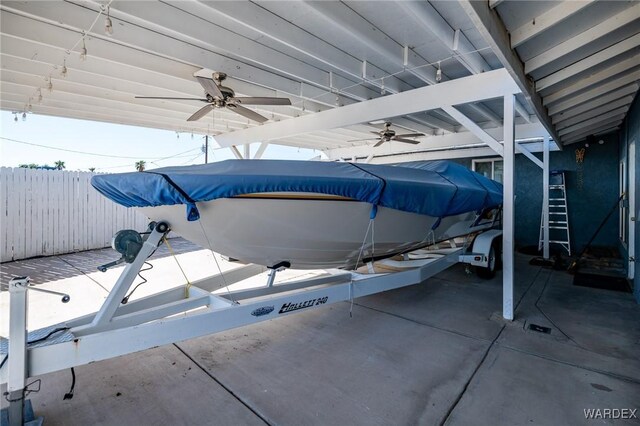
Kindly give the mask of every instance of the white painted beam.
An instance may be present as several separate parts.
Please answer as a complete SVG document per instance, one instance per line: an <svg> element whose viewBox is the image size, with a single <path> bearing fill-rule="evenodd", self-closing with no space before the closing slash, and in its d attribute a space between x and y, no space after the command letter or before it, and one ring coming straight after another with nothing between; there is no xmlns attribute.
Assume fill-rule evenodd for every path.
<svg viewBox="0 0 640 426"><path fill-rule="evenodd" d="M300 82L249 64L243 64L232 60L228 57L170 36L154 33L139 25L133 25L112 15L111 18L117 31L110 38L100 32L90 33L91 38L103 39L113 45L112 51L118 52L124 46L133 46L139 50L188 64L197 64L202 67L224 72L238 79L254 83L277 90L287 95L304 97L310 101L334 107L335 95L324 89L311 85L306 85L304 96L300 95ZM2 6L3 12L0 17L4 33L6 28L12 34L23 34L22 37L28 39L47 40L49 32L45 29L41 34L34 34L33 23L50 27L60 26L59 22L71 22L86 23L81 29L88 28L96 15L96 11L63 1L52 8L47 2L12 2L9 9L3 1ZM67 48L75 42L81 33L78 28L72 42L66 44ZM379 96L375 92L371 92L371 96ZM105 55L104 59L114 59ZM357 99L368 98L363 96Z"/></svg>
<svg viewBox="0 0 640 426"><path fill-rule="evenodd" d="M511 47L515 48L545 31L563 22L567 19L588 6L594 2L590 0L584 0L580 1L571 1L563 2L528 21L520 27L515 29L510 32L511 42Z"/></svg>
<svg viewBox="0 0 640 426"><path fill-rule="evenodd" d="M611 131L618 130L622 124L623 120L619 120L617 121L608 123L594 129L590 130L586 132L577 132L571 135L566 135L570 138L567 138L565 144L571 144L582 141L587 137L591 135L598 135L607 133Z"/></svg>
<svg viewBox="0 0 640 426"><path fill-rule="evenodd" d="M161 129L179 132L184 132L200 134L207 134L198 130L186 129L181 126L177 126L164 122L150 122L138 119L134 117L123 117L115 116L111 114L107 115L81 110L74 110L67 108L52 107L47 105L32 105L33 113L44 115L71 118L110 123ZM4 99L0 99L0 109L10 111L22 111L24 104L23 102L12 102Z"/></svg>
<svg viewBox="0 0 640 426"><path fill-rule="evenodd" d="M589 136L611 128L618 127L622 122L624 118L623 116L619 116L606 121L601 122L590 125L563 136L563 143L566 138L568 143L574 142L577 139L583 139Z"/></svg>
<svg viewBox="0 0 640 426"><path fill-rule="evenodd" d="M604 121L613 121L625 117L626 112L628 108L620 108L598 116L565 128L558 131L562 137L573 132L581 130L583 128L588 128L596 124L601 123Z"/></svg>
<svg viewBox="0 0 640 426"><path fill-rule="evenodd" d="M639 87L636 85L631 85L619 90L615 91L600 97L596 98L592 101L585 103L552 116L555 123L572 118L590 111L605 108L605 112L609 110L609 105L619 102L623 105L632 102L634 98L633 96Z"/></svg>
<svg viewBox="0 0 640 426"><path fill-rule="evenodd" d="M261 159L265 151L269 144L266 142L262 142L260 145L253 158L256 159Z"/></svg>
<svg viewBox="0 0 640 426"><path fill-rule="evenodd" d="M255 40L262 38L267 39L279 45L285 53L291 52L292 56L300 57L322 69L328 66L336 72L343 73L354 78L359 79L361 63L358 59L335 47L318 37L286 20L274 13L265 13L265 6L250 2L217 2L213 3L176 1L171 0L167 2L177 8L185 11L220 26L237 27L244 32L249 32L254 35ZM374 80L386 72L368 63L366 78L375 86L380 87L380 81ZM385 79L387 87L394 87L395 78Z"/></svg>
<svg viewBox="0 0 640 426"><path fill-rule="evenodd" d="M571 118L558 121L557 126L559 130L579 123L588 119L594 118L614 110L621 108L626 112L633 101L633 97L629 96L628 97L622 98L613 102L608 103L598 108L593 109L584 113Z"/></svg>
<svg viewBox="0 0 640 426"><path fill-rule="evenodd" d="M236 146L231 146L229 147L231 151L236 158L237 159L242 159L244 158L242 154L240 152Z"/></svg>
<svg viewBox="0 0 640 426"><path fill-rule="evenodd" d="M514 258L515 210L514 206L515 196L514 190L515 172L514 168L515 158L515 125L514 121L515 111L514 105L515 101L515 95L504 96L504 151L503 155L504 165L503 176L504 180L503 185L503 237L502 244L503 266L503 318L507 320L514 320Z"/></svg>
<svg viewBox="0 0 640 426"><path fill-rule="evenodd" d="M372 31L372 24L343 2L321 2L298 2L300 8L309 12L305 14L306 19L313 19L327 26L334 28L336 32L351 38L353 43L357 43L366 49L381 53L390 58L397 57L401 54L403 46L381 31ZM435 68L429 64L423 59L410 50L409 54L407 70L425 81L435 82ZM385 88L387 86L385 79Z"/></svg>
<svg viewBox="0 0 640 426"><path fill-rule="evenodd" d="M637 71L593 88L558 103L548 106L549 114L554 115L571 108L573 108L583 103L594 100L601 96L625 86L637 87L636 81L640 78L640 71ZM629 91L629 87L624 89Z"/></svg>
<svg viewBox="0 0 640 426"><path fill-rule="evenodd" d="M545 105L555 102L582 90L590 88L590 87L603 82L613 77L620 77L627 73L637 71L640 64L640 52L627 59L616 63L609 67L603 70L580 79L567 87L544 96L543 101Z"/></svg>
<svg viewBox="0 0 640 426"><path fill-rule="evenodd" d="M433 136L420 139L421 143L417 145L401 144L383 144L382 146L375 148L376 157L381 156L390 156L403 154L412 155L416 153L425 152L425 150L432 149L449 152L453 155L460 146L467 146L484 144L477 136L470 132L466 131L461 131L458 133ZM348 158L355 154L358 158L365 158L373 149L369 146L361 146L343 147L337 148L326 151L327 156L332 159L343 157ZM522 139L530 139L541 138L547 134L546 129L539 123L536 122L532 124L525 123L517 125L516 130L518 137ZM485 129L483 130L496 140L502 143L503 133L503 128L502 127ZM531 152L536 144L527 144ZM543 150L541 144L537 151Z"/></svg>
<svg viewBox="0 0 640 426"><path fill-rule="evenodd" d="M536 157L528 148L526 145L516 142L516 151L521 153L524 155L531 161L536 165L541 168L543 168L543 164L541 160Z"/></svg>
<svg viewBox="0 0 640 426"><path fill-rule="evenodd" d="M530 59L525 64L525 73L529 74L563 57L568 54L585 46L607 35L613 31L640 19L640 2L607 19L579 34L553 47L542 52L541 54Z"/></svg>
<svg viewBox="0 0 640 426"><path fill-rule="evenodd" d="M453 106L444 106L443 110L466 128L482 141L485 143L497 153L502 156L503 154L503 149L502 145L482 129L474 122Z"/></svg>
<svg viewBox="0 0 640 426"><path fill-rule="evenodd" d="M278 139L304 133L347 126L352 124L368 122L384 118L390 110L399 116L438 108L444 105L452 105L483 100L518 92L520 90L504 69L500 69L480 74L387 96L310 115L268 124L255 128L220 135L215 139L225 146Z"/></svg>
<svg viewBox="0 0 640 426"><path fill-rule="evenodd" d="M549 187L550 167L549 138L545 137L543 141L543 199L542 208L543 242L543 258L548 260L550 257L550 247L549 213Z"/></svg>
<svg viewBox="0 0 640 426"><path fill-rule="evenodd" d="M542 104L541 98L525 74L523 65L517 54L511 49L509 37L503 23L495 11L486 2L465 0L458 0L460 5L471 21L491 48L493 52L518 85L523 95L541 122L558 145L559 139L550 118Z"/></svg>
<svg viewBox="0 0 640 426"><path fill-rule="evenodd" d="M551 87L571 77L587 70L616 56L636 48L640 43L640 32L634 36L630 37L611 46L566 67L546 77L540 79L536 81L535 86L538 91ZM640 7L640 2L637 6Z"/></svg>

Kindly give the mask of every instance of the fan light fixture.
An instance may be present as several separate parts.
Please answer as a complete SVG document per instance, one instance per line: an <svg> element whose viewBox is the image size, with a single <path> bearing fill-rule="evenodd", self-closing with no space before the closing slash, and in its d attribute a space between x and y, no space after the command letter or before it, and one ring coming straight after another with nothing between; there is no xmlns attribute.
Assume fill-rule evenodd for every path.
<svg viewBox="0 0 640 426"><path fill-rule="evenodd" d="M441 82L442 78L441 62L439 60L438 63L438 68L436 72L436 81L437 83Z"/></svg>
<svg viewBox="0 0 640 426"><path fill-rule="evenodd" d="M222 85L222 81L226 79L227 75L221 72L214 72L210 78L195 75L196 79L201 85L205 92L205 98L198 98L143 96L137 96L134 98L144 99L194 100L206 103L206 105L198 110L189 117L186 121L197 121L218 108L225 108L248 119L261 123L268 121L268 118L243 106L244 105L259 105L288 106L292 104L289 98L269 97L236 97L233 89ZM337 101L339 104L339 99L337 96Z"/></svg>
<svg viewBox="0 0 640 426"><path fill-rule="evenodd" d="M61 71L61 75L64 77L66 77L68 71L66 65L66 58L63 62L63 65Z"/></svg>

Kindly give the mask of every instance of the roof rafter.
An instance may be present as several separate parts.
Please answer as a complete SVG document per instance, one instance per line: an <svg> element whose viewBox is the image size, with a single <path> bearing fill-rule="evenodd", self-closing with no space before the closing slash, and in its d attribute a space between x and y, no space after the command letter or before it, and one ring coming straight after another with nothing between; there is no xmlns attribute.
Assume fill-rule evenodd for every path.
<svg viewBox="0 0 640 426"><path fill-rule="evenodd" d="M511 48L508 34L502 21L486 2L482 2L466 0L458 0L460 5L482 36L492 49L494 53L519 87L522 93L542 123L559 147L561 147L559 138L549 116L542 103L541 97L535 91L531 83L524 73L524 67L518 56Z"/></svg>

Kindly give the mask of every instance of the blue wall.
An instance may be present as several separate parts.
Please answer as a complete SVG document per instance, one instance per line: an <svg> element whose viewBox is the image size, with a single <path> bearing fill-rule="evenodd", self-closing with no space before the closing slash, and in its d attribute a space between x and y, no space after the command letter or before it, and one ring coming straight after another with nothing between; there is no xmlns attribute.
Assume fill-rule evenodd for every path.
<svg viewBox="0 0 640 426"><path fill-rule="evenodd" d="M578 253L587 243L601 222L612 208L619 196L618 167L619 158L618 133L613 133L597 139L586 149L581 173L577 164L575 150L586 146L584 142L568 145L563 150L550 153L550 170L565 170L572 253ZM516 242L517 246L538 245L540 219L542 204L542 170L522 155L517 155L515 167L516 221ZM616 211L610 218L593 242L594 245L618 247L618 215ZM597 143L600 138L605 142L601 145ZM581 177L582 187L578 184Z"/></svg>
<svg viewBox="0 0 640 426"><path fill-rule="evenodd" d="M572 254L577 253L583 248L616 201L619 195L618 167L619 157L619 137L616 132L598 139L603 139L605 143L601 145L596 142L586 148L582 170L582 191L578 186L578 166L575 160L575 150L584 147L584 142L566 146L563 151L550 152L550 170L566 170L567 199L571 238ZM515 212L516 216L515 233L515 242L517 247L538 246L540 221L542 205L542 170L523 155L516 155L515 170ZM617 247L619 243L618 233L619 213L615 212L594 241L594 245L610 246ZM472 159L453 160L470 168ZM542 160L542 153L535 155Z"/></svg>
<svg viewBox="0 0 640 426"><path fill-rule="evenodd" d="M622 126L620 137L620 153L621 157L624 152L628 153L628 143L635 139L636 154L635 158L629 158L629 162L635 162L636 178L636 199L635 206L630 206L632 213L636 218L640 218L640 194L638 194L640 186L640 157L640 96L636 95L635 99ZM634 290L634 294L639 304L640 302L640 263L637 259L635 265ZM636 231L635 236L628 236L635 239L635 258L640 260L640 222L636 221Z"/></svg>

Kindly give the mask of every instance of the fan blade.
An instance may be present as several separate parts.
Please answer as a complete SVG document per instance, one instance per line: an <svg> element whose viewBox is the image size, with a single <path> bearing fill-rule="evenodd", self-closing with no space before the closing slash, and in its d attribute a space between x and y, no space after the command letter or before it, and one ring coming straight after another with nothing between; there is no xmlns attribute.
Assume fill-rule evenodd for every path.
<svg viewBox="0 0 640 426"><path fill-rule="evenodd" d="M405 138L418 137L425 136L425 134L421 133L409 133L407 134L402 134L396 135L396 137Z"/></svg>
<svg viewBox="0 0 640 426"><path fill-rule="evenodd" d="M224 96L220 89L215 82L211 79L198 76L196 78L201 85L205 89L206 93L213 97L216 97L222 99L224 98Z"/></svg>
<svg viewBox="0 0 640 426"><path fill-rule="evenodd" d="M189 121L195 121L200 119L206 115L215 108L213 104L208 104L197 111L191 116L186 120Z"/></svg>
<svg viewBox="0 0 640 426"><path fill-rule="evenodd" d="M413 140L396 137L395 137L391 139L391 140L399 142L414 144L418 144L421 142L419 141Z"/></svg>
<svg viewBox="0 0 640 426"><path fill-rule="evenodd" d="M173 100L195 100L199 101L208 102L208 100L207 99L199 98L192 98L172 97L162 97L142 96L135 96L135 98L140 99L152 99Z"/></svg>
<svg viewBox="0 0 640 426"><path fill-rule="evenodd" d="M380 139L379 142L378 142L373 146L374 148L379 146L383 144L385 141L385 139Z"/></svg>
<svg viewBox="0 0 640 426"><path fill-rule="evenodd" d="M249 105L291 105L291 102L289 98L271 97L241 97L239 98L235 98L228 100L238 104Z"/></svg>
<svg viewBox="0 0 640 426"><path fill-rule="evenodd" d="M381 133L383 133L383 131L370 131L370 133L380 136Z"/></svg>
<svg viewBox="0 0 640 426"><path fill-rule="evenodd" d="M235 104L226 104L227 108L249 119L262 123L268 121L267 118L251 110Z"/></svg>

